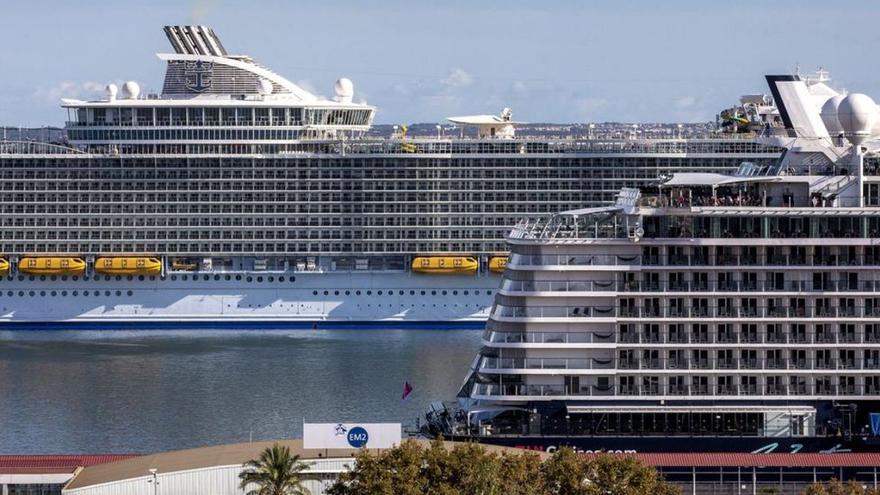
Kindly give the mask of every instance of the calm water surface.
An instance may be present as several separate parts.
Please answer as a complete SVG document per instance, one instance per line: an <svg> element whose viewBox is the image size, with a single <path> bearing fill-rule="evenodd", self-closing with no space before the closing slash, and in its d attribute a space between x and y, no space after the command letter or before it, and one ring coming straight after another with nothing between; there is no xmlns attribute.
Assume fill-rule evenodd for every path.
<svg viewBox="0 0 880 495"><path fill-rule="evenodd" d="M300 437L303 420L314 422L353 421L369 422L390 421L412 424L432 399L452 400L479 346L480 332L460 330L322 330L318 331L200 331L196 332L142 331L68 332L0 332L0 453L93 453L148 452L261 439ZM399 400L403 385L408 380L416 389L408 401Z"/></svg>

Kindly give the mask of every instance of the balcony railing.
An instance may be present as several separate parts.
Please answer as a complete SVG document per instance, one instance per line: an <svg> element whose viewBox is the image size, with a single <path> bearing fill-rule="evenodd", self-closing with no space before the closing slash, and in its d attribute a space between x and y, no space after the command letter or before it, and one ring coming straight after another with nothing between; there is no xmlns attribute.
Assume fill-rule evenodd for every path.
<svg viewBox="0 0 880 495"><path fill-rule="evenodd" d="M664 396L668 395L685 396L708 396L713 395L754 397L759 394L770 396L844 395L849 396L861 395L876 396L880 395L880 385L853 385L821 384L817 383L814 387L809 387L805 384L779 385L768 385L762 388L755 384L711 386L702 384L661 386L657 385L621 385L605 388L587 385L573 388L562 385L488 384L475 384L472 394L476 396L507 397L511 398L526 397L545 397L576 396L580 397L599 396Z"/></svg>
<svg viewBox="0 0 880 495"><path fill-rule="evenodd" d="M604 305L596 306L514 306L496 305L492 313L494 317L511 318L624 318L628 319L685 318L793 319L816 318L872 318L878 309L874 307L853 306L831 307L776 307L770 306L729 308L713 306L682 308L666 306L640 306L636 307Z"/></svg>
<svg viewBox="0 0 880 495"><path fill-rule="evenodd" d="M676 281L672 282L595 280L587 281L526 281L505 279L501 289L513 292L619 292L626 293L633 292L656 293L679 292L728 292L732 293L773 292L880 292L880 281L861 281L857 283L848 281L836 281L821 283L815 283L811 281L787 281L780 283L769 281L760 282L750 281ZM880 308L875 308L876 313L880 314Z"/></svg>

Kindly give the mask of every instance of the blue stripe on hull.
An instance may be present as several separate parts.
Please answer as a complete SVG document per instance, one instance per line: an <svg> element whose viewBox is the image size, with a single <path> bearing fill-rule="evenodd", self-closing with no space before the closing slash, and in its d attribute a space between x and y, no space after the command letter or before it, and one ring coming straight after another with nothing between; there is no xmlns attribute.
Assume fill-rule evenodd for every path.
<svg viewBox="0 0 880 495"><path fill-rule="evenodd" d="M216 320L214 321L68 321L48 322L28 321L0 322L0 331L7 330L42 330L46 331L59 330L158 330L166 329L179 330L244 330L251 329L260 330L281 329L302 330L335 329L367 330L374 329L401 329L458 330L462 329L479 330L485 328L485 322L475 321L250 321Z"/></svg>

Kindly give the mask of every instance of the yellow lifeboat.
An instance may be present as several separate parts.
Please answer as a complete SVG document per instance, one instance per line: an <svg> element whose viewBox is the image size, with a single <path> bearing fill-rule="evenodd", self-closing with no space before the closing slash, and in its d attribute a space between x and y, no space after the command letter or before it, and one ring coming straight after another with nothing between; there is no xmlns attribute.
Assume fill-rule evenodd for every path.
<svg viewBox="0 0 880 495"><path fill-rule="evenodd" d="M0 276L6 275L8 273L10 265L9 263L6 259L0 258Z"/></svg>
<svg viewBox="0 0 880 495"><path fill-rule="evenodd" d="M490 259L488 267L490 271L498 273L504 272L508 261L508 256L495 256Z"/></svg>
<svg viewBox="0 0 880 495"><path fill-rule="evenodd" d="M412 270L417 273L438 274L448 274L475 273L479 267L479 263L475 257L415 257L412 262Z"/></svg>
<svg viewBox="0 0 880 495"><path fill-rule="evenodd" d="M102 274L123 275L156 275L161 272L162 264L158 258L148 257L102 257L95 260L95 271Z"/></svg>
<svg viewBox="0 0 880 495"><path fill-rule="evenodd" d="M82 258L68 257L26 257L21 259L18 264L18 268L19 272L37 275L80 275L84 273L86 267L86 263Z"/></svg>

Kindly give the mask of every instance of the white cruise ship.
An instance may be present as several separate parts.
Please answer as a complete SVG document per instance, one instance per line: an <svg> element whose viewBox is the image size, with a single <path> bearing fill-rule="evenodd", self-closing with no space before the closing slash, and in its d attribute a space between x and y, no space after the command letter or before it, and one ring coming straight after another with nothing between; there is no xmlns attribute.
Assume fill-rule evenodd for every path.
<svg viewBox="0 0 880 495"><path fill-rule="evenodd" d="M118 328L130 325L188 327L246 326L483 325L507 258L504 235L520 217L533 218L569 208L604 204L622 187L646 187L663 174L734 171L743 161L765 168L779 158L782 148L745 139L524 139L516 136L512 115L455 117L449 120L467 129L460 138L410 139L403 128L387 139L366 137L377 109L357 101L350 79L338 79L332 99L319 98L245 55L230 55L212 30L203 26L171 26L164 28L174 52L157 55L167 66L161 94L144 94L136 82L108 86L105 97L97 101L62 100L68 115L65 144L0 141L0 323L4 328L58 326Z"/></svg>
<svg viewBox="0 0 880 495"><path fill-rule="evenodd" d="M769 168L744 164L735 174L683 173L664 178L658 190L628 187L609 205L565 211L540 220L524 219L509 234L510 259L483 338L483 346L460 393L464 408L454 415L438 405L427 417L434 433L465 435L487 442L548 450L566 444L582 450L648 451L837 452L880 449L880 122L877 105L865 94L838 94L823 83L813 90L798 76L767 76L784 126L766 128L761 140L787 148L783 157Z"/></svg>

